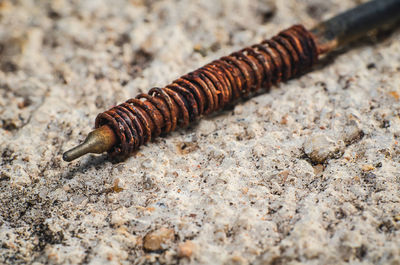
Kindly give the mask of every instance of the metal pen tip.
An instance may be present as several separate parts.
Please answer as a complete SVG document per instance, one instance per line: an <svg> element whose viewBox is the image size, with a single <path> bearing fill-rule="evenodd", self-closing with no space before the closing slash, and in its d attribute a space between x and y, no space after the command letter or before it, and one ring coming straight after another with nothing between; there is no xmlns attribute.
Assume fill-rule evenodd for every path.
<svg viewBox="0 0 400 265"><path fill-rule="evenodd" d="M105 152L111 149L116 143L116 139L115 134L109 126L105 125L101 127L89 133L89 134L83 143L67 151L63 155L63 161L70 162L88 153L97 153L97 154Z"/></svg>
<svg viewBox="0 0 400 265"><path fill-rule="evenodd" d="M92 153L90 144L88 146L86 140L85 142L67 151L63 154L63 160L67 162L70 162L88 153Z"/></svg>

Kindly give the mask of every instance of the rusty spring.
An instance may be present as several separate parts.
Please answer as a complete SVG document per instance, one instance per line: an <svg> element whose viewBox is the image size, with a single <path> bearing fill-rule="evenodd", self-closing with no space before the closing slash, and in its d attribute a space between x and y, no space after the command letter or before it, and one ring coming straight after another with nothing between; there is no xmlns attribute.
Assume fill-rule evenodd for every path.
<svg viewBox="0 0 400 265"><path fill-rule="evenodd" d="M265 40L260 43L223 57L179 78L163 88L152 88L147 94L143 93L98 115L95 124L96 128L108 124L118 136L119 143L108 153L112 156L128 155L153 138L176 129L177 125L184 127L199 117L221 109L238 99L246 97L263 87L268 88L272 85L288 79L311 67L317 61L318 51L313 35L301 25L296 25L281 32L270 40Z"/></svg>

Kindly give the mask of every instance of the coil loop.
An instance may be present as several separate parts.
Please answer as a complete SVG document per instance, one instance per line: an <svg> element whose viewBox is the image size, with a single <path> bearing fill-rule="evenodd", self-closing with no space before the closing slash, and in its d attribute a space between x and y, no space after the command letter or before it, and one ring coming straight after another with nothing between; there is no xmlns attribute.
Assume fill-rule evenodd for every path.
<svg viewBox="0 0 400 265"><path fill-rule="evenodd" d="M95 124L96 128L108 124L114 130L120 142L109 152L112 156L119 155L127 155L138 149L143 144L162 133L167 133L176 129L178 125L182 127L186 126L200 116L208 114L221 109L240 98L246 97L263 87L268 88L273 85L290 78L309 68L316 63L318 55L317 47L312 34L301 25L296 25L281 32L270 40L265 40L259 44L248 47L212 62L194 71L183 76L164 88L151 88L148 94L140 94L135 98L129 100L98 115Z"/></svg>

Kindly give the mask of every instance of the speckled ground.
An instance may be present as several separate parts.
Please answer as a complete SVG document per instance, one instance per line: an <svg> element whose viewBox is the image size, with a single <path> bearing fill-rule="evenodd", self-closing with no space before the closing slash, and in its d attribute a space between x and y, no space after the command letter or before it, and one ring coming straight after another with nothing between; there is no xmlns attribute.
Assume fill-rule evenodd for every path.
<svg viewBox="0 0 400 265"><path fill-rule="evenodd" d="M337 0L270 1L232 0L211 1L91 0L17 1L1 0L0 5L0 263L17 264L29 263L66 264L333 264L400 264L400 47L400 31L385 32L353 44L351 48L328 57L310 73L212 117L144 146L137 154L118 164L109 163L106 156L88 156L69 164L61 160L62 152L80 142L93 127L94 117L100 112L154 86L162 86L179 76L225 54L268 37L295 23L302 22L308 27L360 2Z"/></svg>

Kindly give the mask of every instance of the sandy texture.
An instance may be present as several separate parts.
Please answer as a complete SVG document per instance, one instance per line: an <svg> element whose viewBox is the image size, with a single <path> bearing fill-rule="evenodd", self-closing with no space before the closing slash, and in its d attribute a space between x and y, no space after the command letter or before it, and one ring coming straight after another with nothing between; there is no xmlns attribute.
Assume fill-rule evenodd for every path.
<svg viewBox="0 0 400 265"><path fill-rule="evenodd" d="M2 0L0 8L0 263L101 264L146 264L154 262L172 264L337 264L348 262L359 264L400 264L400 103L400 31L386 32L373 39L365 39L352 46L350 50L328 57L312 72L215 116L142 147L137 154L118 164L113 164L104 156L88 156L69 164L62 161L61 153L81 141L92 128L96 114L151 87L165 85L177 77L218 57L271 36L294 23L302 22L308 27L354 5L360 1L327 0L281 1L231 0L211 1L92 0L16 1Z"/></svg>

